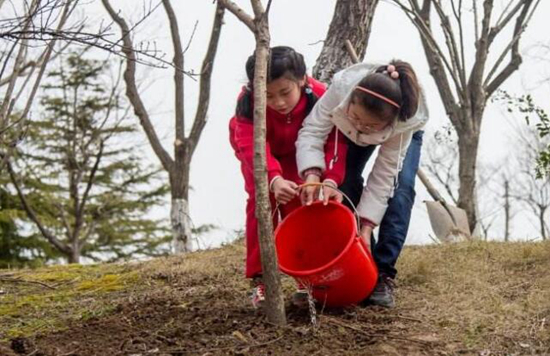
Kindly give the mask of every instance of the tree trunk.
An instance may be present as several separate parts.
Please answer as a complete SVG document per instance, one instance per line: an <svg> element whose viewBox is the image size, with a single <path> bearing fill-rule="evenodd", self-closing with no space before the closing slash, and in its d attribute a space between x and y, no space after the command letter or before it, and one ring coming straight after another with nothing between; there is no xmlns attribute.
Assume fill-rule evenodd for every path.
<svg viewBox="0 0 550 356"><path fill-rule="evenodd" d="M325 39L323 48L313 69L313 76L323 82L330 83L334 74L342 69L354 64L346 49L345 44L345 40L350 40L353 47L357 52L359 59L363 60L366 50L371 29L372 21L378 0L338 0L335 9L333 17L327 34Z"/></svg>
<svg viewBox="0 0 550 356"><path fill-rule="evenodd" d="M189 187L189 164L183 165L182 169L171 172L170 177L171 194L172 198L170 215L173 239L173 249L176 254L190 252L192 249L192 223L190 217L188 197Z"/></svg>
<svg viewBox="0 0 550 356"><path fill-rule="evenodd" d="M539 218L541 233L542 240L546 240L547 238L546 226L544 218L546 210L547 207L540 207Z"/></svg>
<svg viewBox="0 0 550 356"><path fill-rule="evenodd" d="M263 275L263 279L267 289L266 307L266 313L268 320L277 325L286 325L286 319L283 293L279 274L278 261L272 234L273 230L267 177L266 160L266 85L268 66L270 36L266 15L256 19L256 59L254 83L254 174L256 201L256 215L259 225L259 238Z"/></svg>
<svg viewBox="0 0 550 356"><path fill-rule="evenodd" d="M67 257L68 263L72 264L73 263L79 263L80 255L80 248L76 245L78 244L73 243L73 246L71 250L69 255Z"/></svg>
<svg viewBox="0 0 550 356"><path fill-rule="evenodd" d="M505 178L504 186L505 192L504 198L505 200L504 206L505 214L505 228L504 241L507 242L509 241L509 231L510 213L509 192L509 183L507 179Z"/></svg>
<svg viewBox="0 0 550 356"><path fill-rule="evenodd" d="M459 150L459 174L460 182L458 206L466 211L471 232L475 231L477 223L477 209L476 186L476 166L479 142L479 131L458 131L457 129Z"/></svg>

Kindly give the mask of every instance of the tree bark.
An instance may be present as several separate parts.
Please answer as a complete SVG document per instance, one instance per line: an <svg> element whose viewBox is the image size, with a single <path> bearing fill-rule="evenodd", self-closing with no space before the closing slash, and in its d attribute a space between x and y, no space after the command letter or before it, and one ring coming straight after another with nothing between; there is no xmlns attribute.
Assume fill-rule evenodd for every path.
<svg viewBox="0 0 550 356"><path fill-rule="evenodd" d="M267 177L266 150L266 92L270 38L268 16L271 0L269 2L265 10L260 0L250 0L255 15L254 19L231 0L218 0L219 3L231 12L253 32L256 40L254 84L254 178L256 205L255 210L258 223L259 240L263 279L266 286L266 303L265 312L268 320L273 324L282 326L286 324L286 318L283 293L279 272L278 261L273 238L273 230Z"/></svg>
<svg viewBox="0 0 550 356"><path fill-rule="evenodd" d="M187 160L188 163L182 165L180 172L171 172L170 176L171 194L172 198L171 207L171 212L170 216L171 220L173 248L176 253L184 253L192 251L192 222L190 218L189 204L188 200L190 167L190 160ZM176 153L178 153L178 149L176 146Z"/></svg>
<svg viewBox="0 0 550 356"><path fill-rule="evenodd" d="M459 175L460 181L458 206L466 211L470 228L470 231L474 231L477 224L477 208L476 185L476 167L479 142L479 132L458 131L457 129L459 150Z"/></svg>
<svg viewBox="0 0 550 356"><path fill-rule="evenodd" d="M267 18L267 14L263 13L260 18L256 18L256 58L254 83L254 173L256 204L256 216L259 223L259 240L260 244L263 279L266 285L267 303L266 314L269 320L278 325L286 325L286 319L281 281L279 274L278 261L273 238L273 229L267 176L266 143L266 89L269 53L270 36Z"/></svg>
<svg viewBox="0 0 550 356"><path fill-rule="evenodd" d="M546 224L544 218L546 212L547 206L545 207L540 207L539 218L541 234L542 240L546 240L547 238Z"/></svg>
<svg viewBox="0 0 550 356"><path fill-rule="evenodd" d="M313 69L313 76L323 82L330 83L334 74L342 69L354 64L348 53L345 46L345 41L349 40L356 51L361 62L365 55L371 30L373 17L379 0L338 0L336 5L331 23L324 42L323 48L319 56Z"/></svg>
<svg viewBox="0 0 550 356"><path fill-rule="evenodd" d="M509 241L510 213L510 204L509 200L510 196L509 191L509 182L506 177L504 183L504 200L505 200L504 204L505 216L505 226L504 241L507 242Z"/></svg>

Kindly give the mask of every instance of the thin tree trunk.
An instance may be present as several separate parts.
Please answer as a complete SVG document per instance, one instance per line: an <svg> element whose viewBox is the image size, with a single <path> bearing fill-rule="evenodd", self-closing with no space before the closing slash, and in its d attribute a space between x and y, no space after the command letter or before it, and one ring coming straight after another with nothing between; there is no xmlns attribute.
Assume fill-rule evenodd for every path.
<svg viewBox="0 0 550 356"><path fill-rule="evenodd" d="M546 226L544 218L546 210L547 207L540 207L539 216L540 227L542 240L546 240L547 238Z"/></svg>
<svg viewBox="0 0 550 356"><path fill-rule="evenodd" d="M256 43L256 57L254 85L254 174L256 201L256 214L259 224L259 237L263 278L267 288L267 303L266 314L269 320L278 325L286 325L286 319L282 289L279 272L277 255L273 241L273 230L267 177L266 152L266 88L268 65L270 38L267 16L263 16L257 20Z"/></svg>
<svg viewBox="0 0 550 356"><path fill-rule="evenodd" d="M183 166L182 171L172 173L175 177L171 180L172 194L171 211L170 215L173 240L173 246L175 253L184 253L192 251L192 232L188 198L189 186L189 164Z"/></svg>
<svg viewBox="0 0 550 356"><path fill-rule="evenodd" d="M313 69L313 76L323 82L330 83L334 74L342 69L354 64L348 53L345 46L345 41L349 40L356 51L360 60L364 58L371 30L372 20L379 0L338 0L335 8L333 17L327 34L325 39L323 48Z"/></svg>
<svg viewBox="0 0 550 356"><path fill-rule="evenodd" d="M477 224L477 208L476 185L476 166L479 142L479 132L472 132L458 131L457 129L459 150L459 172L460 182L458 206L466 211L470 227L470 231L474 231Z"/></svg>
<svg viewBox="0 0 550 356"><path fill-rule="evenodd" d="M271 323L282 326L286 324L283 293L279 274L278 263L274 242L272 236L273 230L267 178L266 151L266 91L270 36L268 22L268 15L272 1L269 0L265 10L260 0L250 0L255 17L250 16L231 0L218 0L218 2L237 17L241 22L247 26L256 38L254 85L254 176L256 204L255 210L258 221L259 242L264 281L267 293L265 313Z"/></svg>
<svg viewBox="0 0 550 356"><path fill-rule="evenodd" d="M506 179L504 183L505 194L504 196L505 204L504 202L505 218L505 230L504 241L507 242L509 241L510 213L510 206L509 197L510 199L509 190L509 183L507 179Z"/></svg>

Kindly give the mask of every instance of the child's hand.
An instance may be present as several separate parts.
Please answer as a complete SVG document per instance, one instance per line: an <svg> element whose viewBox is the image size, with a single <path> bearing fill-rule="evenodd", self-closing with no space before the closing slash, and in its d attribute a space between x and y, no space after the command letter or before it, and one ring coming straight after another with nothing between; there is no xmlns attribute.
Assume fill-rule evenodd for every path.
<svg viewBox="0 0 550 356"><path fill-rule="evenodd" d="M341 192L337 189L336 188L336 183L331 180L326 180L324 181L323 192L323 199L324 205L327 205L329 200L334 200L340 203L342 202L343 198L343 196Z"/></svg>
<svg viewBox="0 0 550 356"><path fill-rule="evenodd" d="M298 195L298 186L295 182L282 178L278 178L273 183L273 190L274 196L277 202L284 204L288 203Z"/></svg>
<svg viewBox="0 0 550 356"><path fill-rule="evenodd" d="M319 186L306 186L301 191L300 197L302 205L310 205L314 201L318 199L319 193ZM304 183L320 183L320 176L313 174L309 174L306 178Z"/></svg>

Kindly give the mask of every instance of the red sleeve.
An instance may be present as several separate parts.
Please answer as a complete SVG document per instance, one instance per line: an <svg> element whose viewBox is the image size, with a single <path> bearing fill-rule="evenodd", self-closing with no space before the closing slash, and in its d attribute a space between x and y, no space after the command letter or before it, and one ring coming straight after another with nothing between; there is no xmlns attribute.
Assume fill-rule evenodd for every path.
<svg viewBox="0 0 550 356"><path fill-rule="evenodd" d="M347 150L348 148L345 136L338 130L334 128L328 137L325 147L325 156L326 170L324 175L324 179L331 179L335 181L338 186L342 184L345 176L346 164ZM335 136L337 132L338 136Z"/></svg>
<svg viewBox="0 0 550 356"><path fill-rule="evenodd" d="M233 142L235 150L238 152L238 157L249 170L253 173L254 141L254 130L253 123L243 120L235 119L235 130ZM266 153L268 176L268 182L270 182L277 176L282 176L282 169L280 164L276 158L271 153L270 144L266 142Z"/></svg>

